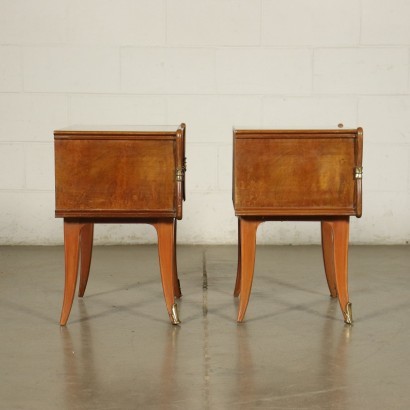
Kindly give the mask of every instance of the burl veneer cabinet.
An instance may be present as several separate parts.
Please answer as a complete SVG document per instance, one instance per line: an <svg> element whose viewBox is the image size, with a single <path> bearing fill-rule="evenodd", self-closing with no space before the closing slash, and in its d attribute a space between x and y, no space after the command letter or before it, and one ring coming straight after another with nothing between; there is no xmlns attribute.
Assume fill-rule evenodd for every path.
<svg viewBox="0 0 410 410"><path fill-rule="evenodd" d="M156 229L158 236L159 259L163 290L168 314L173 325L179 323L178 312L174 297L181 297L176 264L176 221L182 219L182 204L185 197L185 123L178 126L144 127L125 126L119 127L71 127L54 132L55 148L55 179L56 217L64 217L65 274L65 288L60 324L65 325L69 316L75 292L79 266L80 270L79 297L84 295L89 274L92 252L94 223L145 223L153 225Z"/></svg>
<svg viewBox="0 0 410 410"><path fill-rule="evenodd" d="M250 296L254 270L257 225L265 221L321 221L321 227L323 256L326 276L331 296L338 299L346 323L352 324L352 311L348 293L348 255L349 221L350 216L360 217L362 213L362 158L363 136L362 128L348 130L255 130L235 129L233 139L233 200L235 213L238 218L238 234L239 248L237 276L234 295L240 297L238 322L243 321Z"/></svg>

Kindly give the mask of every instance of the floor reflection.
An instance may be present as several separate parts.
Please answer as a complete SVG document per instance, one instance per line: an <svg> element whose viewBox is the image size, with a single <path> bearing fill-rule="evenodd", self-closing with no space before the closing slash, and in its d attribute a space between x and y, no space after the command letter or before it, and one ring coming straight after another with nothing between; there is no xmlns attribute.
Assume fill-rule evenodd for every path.
<svg viewBox="0 0 410 410"><path fill-rule="evenodd" d="M171 403L185 400L186 386L181 386L179 381L178 360L180 356L178 339L181 330L180 326L166 326L159 340L152 340L152 346L146 346L146 357L141 360L137 353L143 354L144 347L138 348L135 356L128 359L127 368L123 368L119 384L115 379L110 384L110 378L102 376L101 350L92 325L93 320L82 319L73 333L68 326L61 328L61 337L63 353L65 408L69 410L80 408L117 409L152 408L169 409ZM80 317L88 318L86 303L79 302ZM116 346L112 346L113 353L119 363L123 352L116 352ZM162 353L159 349L156 355L152 355L151 350L162 346ZM121 369L112 369L116 379ZM105 370L109 372L110 364L107 362Z"/></svg>
<svg viewBox="0 0 410 410"><path fill-rule="evenodd" d="M67 410L72 410L74 405L79 406L83 403L87 403L91 400L97 386L99 385L98 374L95 367L94 352L93 346L94 346L93 334L90 320L85 319L80 322L78 340L73 340L69 327L60 327L63 352L65 391L65 402ZM88 318L86 305L81 299L78 304L81 317Z"/></svg>
<svg viewBox="0 0 410 410"><path fill-rule="evenodd" d="M303 339L299 344L295 343L294 352L287 350L287 346L281 346L276 343L273 335L271 344L268 337L260 338L261 331L255 337L255 326L251 329L245 324L238 326L236 334L237 347L234 367L235 379L230 383L229 404L237 408L252 408L260 406L264 408L299 408L304 405L311 406L319 402L324 403L328 400L333 403L337 403L338 408L346 408L349 391L348 369L349 363L349 345L352 341L353 327L341 324L338 320L323 320L322 331L314 335L314 340L305 339L307 348L303 349ZM329 301L328 315L333 316L336 305L333 300ZM309 356L311 350L316 351L320 350L322 354ZM278 328L278 338L280 338L280 328ZM304 338L304 334L300 334L300 338ZM266 334L270 329L266 328Z"/></svg>

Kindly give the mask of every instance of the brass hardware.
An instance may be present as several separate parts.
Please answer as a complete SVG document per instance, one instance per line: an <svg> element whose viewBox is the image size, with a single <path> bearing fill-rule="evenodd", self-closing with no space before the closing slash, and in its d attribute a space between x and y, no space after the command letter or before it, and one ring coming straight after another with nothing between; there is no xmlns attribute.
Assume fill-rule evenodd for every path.
<svg viewBox="0 0 410 410"><path fill-rule="evenodd" d="M172 324L177 325L181 323L181 322L179 318L178 312L177 305L175 302L172 306L171 313L170 317L171 317Z"/></svg>
<svg viewBox="0 0 410 410"><path fill-rule="evenodd" d="M181 183L184 179L184 172L185 172L184 168L178 167L176 170L176 181L181 181Z"/></svg>
<svg viewBox="0 0 410 410"><path fill-rule="evenodd" d="M352 305L349 301L346 305L345 311L343 313L344 317L344 321L345 323L350 325L353 324L352 307Z"/></svg>
<svg viewBox="0 0 410 410"><path fill-rule="evenodd" d="M186 159L185 157L183 163L182 167L177 167L176 172L176 181L184 182L184 176L186 169Z"/></svg>
<svg viewBox="0 0 410 410"><path fill-rule="evenodd" d="M362 179L363 171L363 167L355 167L354 170L354 178L357 179Z"/></svg>

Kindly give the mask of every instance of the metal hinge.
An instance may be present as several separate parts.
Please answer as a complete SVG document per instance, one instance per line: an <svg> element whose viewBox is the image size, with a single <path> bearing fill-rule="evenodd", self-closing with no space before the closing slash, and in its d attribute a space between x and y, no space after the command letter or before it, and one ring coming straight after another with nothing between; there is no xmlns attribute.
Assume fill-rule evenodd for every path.
<svg viewBox="0 0 410 410"><path fill-rule="evenodd" d="M176 170L176 181L183 181L184 179L184 172L185 172L184 168L178 167Z"/></svg>
<svg viewBox="0 0 410 410"><path fill-rule="evenodd" d="M354 170L354 178L357 179L362 179L363 173L363 167L355 167Z"/></svg>
<svg viewBox="0 0 410 410"><path fill-rule="evenodd" d="M183 163L182 167L177 167L176 172L176 181L184 181L184 175L186 171L186 159L185 157Z"/></svg>

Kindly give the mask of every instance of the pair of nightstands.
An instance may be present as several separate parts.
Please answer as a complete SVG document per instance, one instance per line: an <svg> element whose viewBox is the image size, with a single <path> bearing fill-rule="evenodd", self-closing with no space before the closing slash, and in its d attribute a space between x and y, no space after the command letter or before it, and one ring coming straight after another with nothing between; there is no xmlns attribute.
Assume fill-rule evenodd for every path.
<svg viewBox="0 0 410 410"><path fill-rule="evenodd" d="M157 230L160 267L164 295L169 318L174 325L180 323L175 299L181 296L176 264L176 221L182 219L182 204L185 197L185 123L179 126L151 127L70 127L55 132L56 217L64 217L65 271L65 290L60 325L67 323L74 297L78 273L80 269L79 297L84 296L90 269L93 240L94 223L149 223ZM287 220L321 221L324 265L331 296L338 297L346 323L353 323L347 284L347 267L349 224L350 216L361 216L361 187L363 132L360 128L353 130L234 130L233 151L233 203L238 220L239 246L237 277L234 294L240 297L238 322L244 319L252 284L255 256L257 226L264 221Z"/></svg>

